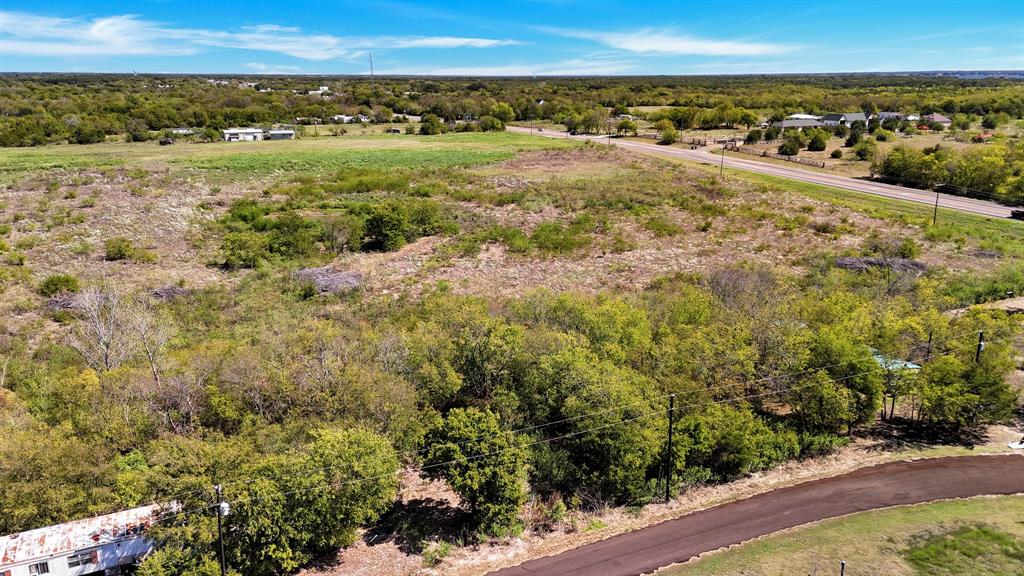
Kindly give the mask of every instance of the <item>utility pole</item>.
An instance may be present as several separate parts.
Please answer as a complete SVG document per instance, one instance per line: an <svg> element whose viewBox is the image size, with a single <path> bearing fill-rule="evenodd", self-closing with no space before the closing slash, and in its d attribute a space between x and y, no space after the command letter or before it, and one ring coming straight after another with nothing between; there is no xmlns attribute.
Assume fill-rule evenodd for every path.
<svg viewBox="0 0 1024 576"><path fill-rule="evenodd" d="M985 347L984 335L984 331L979 331L979 337L977 346L976 351L975 360L975 364L978 364L980 361L980 356Z"/></svg>
<svg viewBox="0 0 1024 576"><path fill-rule="evenodd" d="M845 576L846 561L841 561L840 564L840 576Z"/></svg>
<svg viewBox="0 0 1024 576"><path fill-rule="evenodd" d="M673 436L674 418L674 404L675 394L671 394L669 397L668 420L668 438L666 458L666 469L665 500L667 504L670 500L670 490L672 475Z"/></svg>
<svg viewBox="0 0 1024 576"><path fill-rule="evenodd" d="M226 570L225 549L224 545L222 519L228 514L230 509L228 504L223 501L222 487L219 483L215 488L217 500L217 523L221 576L226 576L227 572Z"/></svg>
<svg viewBox="0 0 1024 576"><path fill-rule="evenodd" d="M720 177L724 175L724 158L725 154L726 146L727 145L723 144L721 154L720 173Z"/></svg>
<svg viewBox="0 0 1024 576"><path fill-rule="evenodd" d="M936 191L935 201L933 215L933 226L935 226L937 221L937 214L939 203L939 193L940 192Z"/></svg>

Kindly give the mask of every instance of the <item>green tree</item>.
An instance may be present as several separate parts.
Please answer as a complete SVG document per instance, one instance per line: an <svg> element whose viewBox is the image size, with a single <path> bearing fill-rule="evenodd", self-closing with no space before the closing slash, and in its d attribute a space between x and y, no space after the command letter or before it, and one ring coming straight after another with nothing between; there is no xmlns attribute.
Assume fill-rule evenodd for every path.
<svg viewBox="0 0 1024 576"><path fill-rule="evenodd" d="M654 126L660 135L659 144L668 145L675 143L678 139L678 132L670 120L661 120Z"/></svg>
<svg viewBox="0 0 1024 576"><path fill-rule="evenodd" d="M399 249L406 244L410 226L408 215L406 211L401 205L392 202L375 205L365 225L366 245L373 249L392 251Z"/></svg>
<svg viewBox="0 0 1024 576"><path fill-rule="evenodd" d="M421 119L421 124L419 132L422 135L437 135L447 132L447 127L436 114L426 114Z"/></svg>
<svg viewBox="0 0 1024 576"><path fill-rule="evenodd" d="M616 126L616 133L621 135L626 134L636 136L638 131L636 123L628 118L624 118L619 121Z"/></svg>
<svg viewBox="0 0 1024 576"><path fill-rule="evenodd" d="M864 161L873 161L877 154L878 148L877 144L874 140L866 139L861 139L857 144L853 146L853 152L858 159Z"/></svg>
<svg viewBox="0 0 1024 576"><path fill-rule="evenodd" d="M490 115L499 120L504 124L507 124L515 119L515 113L511 105L505 102L498 102L490 108Z"/></svg>
<svg viewBox="0 0 1024 576"><path fill-rule="evenodd" d="M505 125L501 120L493 116L482 116L478 122L481 130L487 132L501 132L505 130Z"/></svg>
<svg viewBox="0 0 1024 576"><path fill-rule="evenodd" d="M827 134L822 130L816 130L809 140L806 148L810 151L825 151L827 144Z"/></svg>
<svg viewBox="0 0 1024 576"><path fill-rule="evenodd" d="M517 526L519 510L526 500L526 474L527 452L520 438L502 430L497 416L490 411L471 408L450 411L446 418L428 433L425 440L428 450L425 460L425 475L445 480L460 497L470 512L475 529L480 535L501 536L514 532Z"/></svg>
<svg viewBox="0 0 1024 576"><path fill-rule="evenodd" d="M793 385L789 401L803 426L807 431L837 433L848 427L856 418L854 398L850 390L836 382L824 371L819 370L804 381Z"/></svg>
<svg viewBox="0 0 1024 576"><path fill-rule="evenodd" d="M797 156L802 146L801 140L798 138L791 135L786 137L786 138L778 148L778 153L787 156Z"/></svg>

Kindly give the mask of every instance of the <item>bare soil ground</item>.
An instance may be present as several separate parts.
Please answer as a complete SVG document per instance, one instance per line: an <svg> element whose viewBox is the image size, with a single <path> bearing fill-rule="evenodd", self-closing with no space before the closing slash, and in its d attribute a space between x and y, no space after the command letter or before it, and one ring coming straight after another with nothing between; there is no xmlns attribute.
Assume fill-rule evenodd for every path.
<svg viewBox="0 0 1024 576"><path fill-rule="evenodd" d="M728 183L743 192L733 197L715 201L730 207L730 214L711 218L676 209L665 208L658 214L679 227L680 233L661 237L644 228L646 217L620 213L609 213L610 229L594 234L590 246L567 255L549 256L510 253L503 244L485 244L476 256L454 257L449 249L455 240L437 237L421 239L396 252L356 254L342 257L334 265L364 272L371 292L393 293L404 290L416 292L439 281L448 282L457 293L515 295L534 289L600 291L615 289L637 290L659 276L676 272L700 272L731 263L757 260L785 269L802 270L811 255L855 251L869 234L915 238L925 247L920 261L956 272L988 270L1003 262L998 258L980 258L968 247L961 249L924 242L921 228L873 218L792 193L769 190L732 181ZM513 161L479 170L494 191L518 190L555 179L593 172L608 173L637 163L636 157L620 151L584 149L528 153ZM549 206L527 209L515 204L500 206L463 202L459 206L480 220L519 228L528 233L539 223L552 220L569 221L575 214ZM836 227L839 233L815 232L811 224ZM627 250L613 244L615 238L625 239Z"/></svg>

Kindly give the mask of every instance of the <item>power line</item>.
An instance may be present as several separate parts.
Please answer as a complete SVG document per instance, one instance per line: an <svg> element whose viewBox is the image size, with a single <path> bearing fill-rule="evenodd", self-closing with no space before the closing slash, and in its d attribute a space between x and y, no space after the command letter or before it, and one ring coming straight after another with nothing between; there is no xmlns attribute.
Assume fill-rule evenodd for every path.
<svg viewBox="0 0 1024 576"><path fill-rule="evenodd" d="M646 400L614 406L606 409L559 420L508 431L486 437L480 437L442 445L450 446L537 429L599 415L669 397L674 395L666 394ZM410 471L418 472L459 462L474 460L506 452L512 449L504 449L493 452L455 459L408 469L402 469L392 473L370 477L353 479L336 484L330 484L281 493L277 495L288 495L313 490L384 478ZM685 404L669 409L673 411L690 408L708 406L783 394L816 385L816 381L799 386L791 386L784 389L737 396L716 400ZM659 409L636 416L588 429L530 442L520 447L524 448L544 444L632 422L657 414L662 414L663 410ZM708 388L703 391L730 387L737 387L770 380L791 377L874 358L872 355L786 374ZM198 506L185 510L176 510L173 501L168 500L169 513L161 515L150 521L151 526L179 517L216 508L217 503ZM278 480L308 473L330 470L334 465L300 471L285 475L257 477L234 481L231 485L254 482L260 480ZM944 339L941 343L920 344L907 347L907 351L926 346L941 346L983 332L976 330ZM873 369L832 379L836 383L873 373L888 371L888 367L880 366ZM949 350L939 353L931 353L922 359L927 360L956 352L956 350ZM984 341L988 344L1009 340L1009 336ZM230 501L230 503L259 501L253 498ZM206 490L199 489L179 494L190 495ZM404 454L423 452L420 450Z"/></svg>
<svg viewBox="0 0 1024 576"><path fill-rule="evenodd" d="M487 453L462 457L409 469L401 469L390 473L362 478L356 478L339 482L277 493L274 497L284 496L331 488L337 488L351 484L382 479L408 472L416 472L462 462L466 462L504 453L512 450L525 448L570 438L612 427L622 425L665 412L659 409L629 418L583 430L573 432L550 438L533 441L517 447L498 450ZM794 386L782 391L770 391L713 401L683 405L672 410L720 404L761 397L776 395L816 386L818 382L811 382L798 386ZM833 382L841 382L869 374L890 370L884 366L854 374L832 379ZM243 498L231 501L232 504L241 504L261 501L269 497ZM925 359L930 359L954 353L955 349L930 355ZM988 340L989 344L998 340Z"/></svg>
<svg viewBox="0 0 1024 576"><path fill-rule="evenodd" d="M509 435L521 434L608 413L665 399L674 394L667 393L631 403L618 405L597 411L509 430L501 431L495 434L479 436L444 445L462 446L473 442L490 440ZM788 373L739 382L718 385L701 389L701 393L730 388L748 388L756 384L773 381L783 381L822 370L826 370L855 363L875 359L875 354L868 355L848 360ZM248 484L263 480L279 480L326 471L339 466L335 464L324 466L303 468L283 474L253 477L220 484L224 487ZM946 338L938 343L923 343L906 347L904 355L908 355L915 349L941 346L959 339L977 334L977 329ZM397 453L399 457L413 457L430 451L434 446L428 446L424 448ZM780 391L771 391L767 395L781 393Z"/></svg>

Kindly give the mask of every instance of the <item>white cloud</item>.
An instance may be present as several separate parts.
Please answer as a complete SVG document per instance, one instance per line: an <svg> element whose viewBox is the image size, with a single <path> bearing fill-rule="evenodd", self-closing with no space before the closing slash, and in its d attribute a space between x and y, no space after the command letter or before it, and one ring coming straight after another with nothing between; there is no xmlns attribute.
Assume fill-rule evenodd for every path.
<svg viewBox="0 0 1024 576"><path fill-rule="evenodd" d="M20 13L0 12L0 52L41 56L92 56L115 55L146 55L155 54L178 55L196 53L196 48L166 41L158 27L153 24L128 15L97 18L90 21L43 17Z"/></svg>
<svg viewBox="0 0 1024 576"><path fill-rule="evenodd" d="M541 28L541 30L561 36L595 41L616 49L637 53L716 56L754 56L782 54L796 50L795 46L770 43L758 43L733 40L715 40L680 34L667 30L647 28L626 32L585 31L555 28Z"/></svg>
<svg viewBox="0 0 1024 576"><path fill-rule="evenodd" d="M403 38L398 37L394 38L381 38L382 41L390 40L395 48L417 48L421 47L442 48L472 47L477 48L483 48L514 45L518 45L522 43L515 40L502 40L478 38L450 37L413 37Z"/></svg>
<svg viewBox="0 0 1024 576"><path fill-rule="evenodd" d="M469 76L592 76L617 74L634 68L632 63L620 60L568 59L556 62L535 64L512 64L496 66L472 66L402 69L384 71L380 74L395 75Z"/></svg>
<svg viewBox="0 0 1024 576"><path fill-rule="evenodd" d="M252 70L257 73L262 74L286 75L289 74L306 74L308 73L298 66L284 65L277 65L254 62L244 63L245 67Z"/></svg>
<svg viewBox="0 0 1024 576"><path fill-rule="evenodd" d="M356 59L372 49L443 48L486 48L518 44L516 40L443 36L404 36L348 37L325 34L307 34L297 27L268 24L246 26L236 30L220 30L176 28L145 20L133 15L124 15L87 19L55 18L25 13L0 11L0 53L35 56L119 56L142 55L184 55L198 53L204 46L279 53L306 60Z"/></svg>

